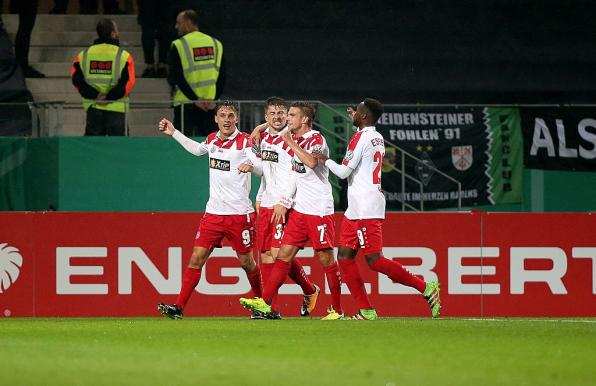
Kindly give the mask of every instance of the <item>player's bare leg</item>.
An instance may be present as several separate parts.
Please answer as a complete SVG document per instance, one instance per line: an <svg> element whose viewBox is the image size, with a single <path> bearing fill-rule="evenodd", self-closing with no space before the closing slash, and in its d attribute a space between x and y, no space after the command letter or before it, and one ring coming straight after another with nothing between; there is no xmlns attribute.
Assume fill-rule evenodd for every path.
<svg viewBox="0 0 596 386"><path fill-rule="evenodd" d="M203 265L205 264L213 249L214 248L209 249L202 247L194 247L189 263L183 275L182 287L178 297L175 303L170 305L162 303L158 304L158 311L164 316L174 319L183 319L183 310L187 303L194 289L200 281L201 273Z"/></svg>
<svg viewBox="0 0 596 386"><path fill-rule="evenodd" d="M332 301L332 305L328 310L328 315L323 318L325 320L333 320L342 319L344 315L341 305L341 276L337 262L334 256L333 249L329 248L325 248L316 251L317 256L325 272L326 279L330 289Z"/></svg>
<svg viewBox="0 0 596 386"><path fill-rule="evenodd" d="M259 267L254 260L252 252L244 254L237 254L241 266L245 271L255 297L262 297L262 292L261 273Z"/></svg>

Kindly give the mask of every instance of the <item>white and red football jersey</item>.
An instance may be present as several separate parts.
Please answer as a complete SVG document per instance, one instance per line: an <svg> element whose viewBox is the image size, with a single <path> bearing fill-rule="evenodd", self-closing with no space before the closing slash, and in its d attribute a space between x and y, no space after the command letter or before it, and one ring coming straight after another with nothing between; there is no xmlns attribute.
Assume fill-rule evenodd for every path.
<svg viewBox="0 0 596 386"><path fill-rule="evenodd" d="M291 150L290 153L293 157L292 164L292 169L295 173L296 185L296 193L294 199L294 209L304 214L323 216L334 214L334 204L331 185L328 179L329 171L328 167L323 164L319 164L313 169L304 165L297 155ZM329 156L329 149L325 139L317 130L310 130L302 136L295 139L299 146L309 153L316 151Z"/></svg>
<svg viewBox="0 0 596 386"><path fill-rule="evenodd" d="M373 219L385 218L385 196L381 189L381 170L385 152L383 136L373 126L363 128L354 134L350 141L342 164L354 170L348 177L348 207L344 215L349 219Z"/></svg>
<svg viewBox="0 0 596 386"><path fill-rule="evenodd" d="M260 169L260 161L253 152L250 143L248 134L236 130L227 140L220 137L219 131L211 133L203 142L197 142L176 131L173 136L185 149L196 156L209 154L209 186L210 196L204 212L221 215L235 215L251 213L255 211L249 197L251 186L251 180L250 173L239 173L238 168L241 163L253 164Z"/></svg>
<svg viewBox="0 0 596 386"><path fill-rule="evenodd" d="M259 193L257 200L262 202L260 206L270 208L279 203L282 197L293 198L296 188L294 177L292 170L292 163L293 153L290 148L284 141L278 133L273 134L269 131L262 136L260 147L260 155L262 163L262 168L263 176Z"/></svg>

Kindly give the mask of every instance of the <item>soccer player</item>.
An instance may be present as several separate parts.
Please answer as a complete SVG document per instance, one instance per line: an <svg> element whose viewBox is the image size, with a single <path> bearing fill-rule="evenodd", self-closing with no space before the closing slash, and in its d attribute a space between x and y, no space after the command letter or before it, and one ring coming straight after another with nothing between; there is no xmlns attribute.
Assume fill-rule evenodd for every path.
<svg viewBox="0 0 596 386"><path fill-rule="evenodd" d="M274 262L281 244L285 221L279 217L277 222L272 208L283 200L289 207L295 191L295 183L292 168L292 157L290 153L291 149L280 136L280 132L286 127L288 105L286 101L278 97L271 97L266 100L265 111L265 117L268 129L263 133L259 146L262 164L262 170L263 174L257 198L257 244L261 253L261 270L263 283L267 283L273 268ZM311 282L298 259L291 259L289 277L300 286L304 294L300 312L301 316L308 316L315 308L320 290L318 286ZM276 295L272 298L270 318L279 319L280 315L277 308ZM259 312L253 312L253 317L259 317Z"/></svg>
<svg viewBox="0 0 596 386"><path fill-rule="evenodd" d="M349 112L358 131L351 138L342 164L338 164L322 153L312 153L333 173L342 179L348 178L348 206L341 224L338 259L343 279L360 308L360 312L352 317L356 319L373 320L378 318L376 311L372 306L366 293L363 281L355 261L358 250L362 249L368 264L371 269L384 274L397 283L412 287L421 292L431 308L432 316L437 318L441 308L439 283L434 281L427 283L410 273L398 262L385 258L382 254L382 226L385 215L385 197L381 190L381 169L385 151L383 138L374 125L383 112L383 106L378 100L367 98L357 106L355 112L352 108Z"/></svg>
<svg viewBox="0 0 596 386"><path fill-rule="evenodd" d="M203 142L199 143L185 136L175 128L169 120L163 118L159 123L159 130L172 137L190 153L197 156L209 155L209 173L210 195L195 240L192 255L183 276L182 288L175 303L170 305L161 303L157 307L161 314L172 319L181 319L190 296L200 280L202 268L215 247L219 247L224 237L228 239L237 254L241 267L245 270L253 292L257 297L262 295L261 277L260 270L253 257L252 250L254 240L255 218L254 208L249 198L250 188L250 175L243 173L239 170L240 165L252 163L255 173L260 174L261 170L260 161L252 151L248 135L239 131L236 127L238 120L238 108L231 102L217 103L215 120L219 130L210 134Z"/></svg>
<svg viewBox="0 0 596 386"><path fill-rule="evenodd" d="M315 113L314 107L304 102L294 102L288 112L288 129L281 132L281 137L290 148L290 153L293 157L292 162L296 185L296 191L293 201L282 199L279 204L274 205L274 220L285 219L287 210L291 208L284 231L280 248L269 278L265 284L262 298L249 299L241 297L240 302L244 307L267 315L271 313L271 303L276 293L287 277L296 254L310 240L323 267L331 293L332 303L324 320L336 320L344 317L340 302L341 290L341 278L338 265L333 253L334 234L333 203L332 189L328 179L328 169L323 164L319 165L317 159L310 153L317 151L328 155L328 149L324 136L311 128Z"/></svg>

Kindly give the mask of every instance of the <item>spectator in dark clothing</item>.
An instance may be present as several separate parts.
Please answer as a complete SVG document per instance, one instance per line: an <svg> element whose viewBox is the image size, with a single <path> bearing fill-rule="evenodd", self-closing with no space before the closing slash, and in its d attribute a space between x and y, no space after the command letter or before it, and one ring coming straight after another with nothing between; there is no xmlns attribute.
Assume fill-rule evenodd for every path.
<svg viewBox="0 0 596 386"><path fill-rule="evenodd" d="M87 113L85 135L93 136L102 135L124 135L126 123L125 115L128 110L128 96L135 82L135 75L133 57L126 51L119 47L117 23L110 19L101 19L97 26L98 37L90 47L80 52L73 62L71 73L73 85L76 87L83 99L83 105Z"/></svg>
<svg viewBox="0 0 596 386"><path fill-rule="evenodd" d="M19 24L14 43L15 51L15 55L19 64L23 71L24 76L28 78L44 78L45 75L29 65L29 61L28 60L31 36L34 26L37 14L38 0L11 0L9 6L11 13L17 13L19 17ZM0 0L0 10L3 9L3 1Z"/></svg>
<svg viewBox="0 0 596 386"><path fill-rule="evenodd" d="M199 32L197 12L190 10L186 10L179 13L176 20L176 28L180 37L173 42L168 57L168 82L174 89L174 126L180 128L186 135L205 136L217 129L214 119L214 101L220 98L225 82L225 63L223 53L223 45L216 39L206 34ZM182 107L185 111L182 117Z"/></svg>
<svg viewBox="0 0 596 386"><path fill-rule="evenodd" d="M79 14L97 14L98 10L99 0L79 0L80 5ZM103 0L103 14L123 14L124 12L119 8L118 4L118 0ZM69 0L55 0L54 7L50 10L49 14L65 14L68 7Z"/></svg>
<svg viewBox="0 0 596 386"><path fill-rule="evenodd" d="M174 23L170 22L168 13L169 5L169 0L138 0L138 23L141 27L142 33L142 42L144 58L146 67L142 75L145 78L151 78L156 77L165 78L167 74L166 68L166 64L169 47L174 37L175 33L173 27ZM155 64L154 52L156 39L158 43L158 60Z"/></svg>

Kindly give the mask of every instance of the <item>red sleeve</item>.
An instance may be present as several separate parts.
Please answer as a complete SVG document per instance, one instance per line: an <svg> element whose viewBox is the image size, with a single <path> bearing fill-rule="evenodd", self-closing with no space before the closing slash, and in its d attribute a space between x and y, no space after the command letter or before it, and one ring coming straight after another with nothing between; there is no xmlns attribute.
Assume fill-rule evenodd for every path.
<svg viewBox="0 0 596 386"><path fill-rule="evenodd" d="M362 131L358 131L360 132L355 133L351 139L348 145L347 152L353 152L357 145L362 134ZM342 162L343 165L347 165L349 163L349 159L344 159Z"/></svg>

